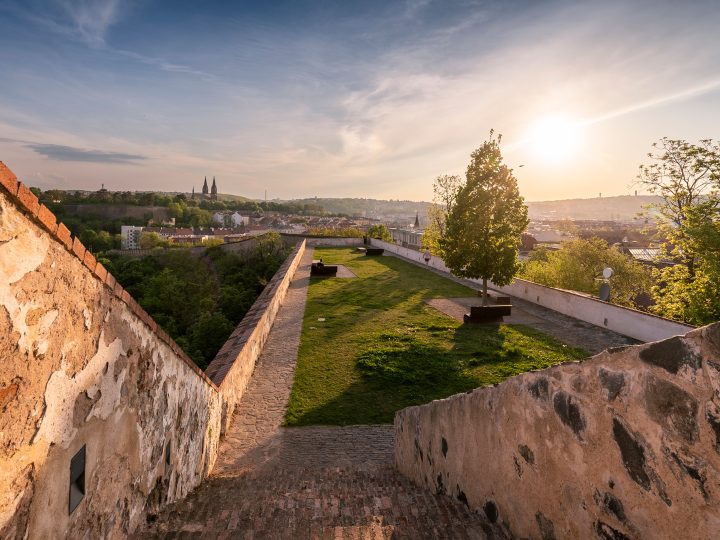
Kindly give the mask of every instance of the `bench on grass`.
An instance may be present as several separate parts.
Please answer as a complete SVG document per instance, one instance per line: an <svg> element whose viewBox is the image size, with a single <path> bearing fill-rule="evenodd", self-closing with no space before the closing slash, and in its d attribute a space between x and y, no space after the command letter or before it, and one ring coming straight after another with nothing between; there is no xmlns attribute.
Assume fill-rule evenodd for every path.
<svg viewBox="0 0 720 540"><path fill-rule="evenodd" d="M464 315L464 323L481 323L502 322L504 316L511 316L511 305L505 304L497 305L479 306L471 306L470 313Z"/></svg>
<svg viewBox="0 0 720 540"><path fill-rule="evenodd" d="M326 265L321 261L313 261L311 265L311 270L310 275L315 276L332 277L337 275L338 265Z"/></svg>

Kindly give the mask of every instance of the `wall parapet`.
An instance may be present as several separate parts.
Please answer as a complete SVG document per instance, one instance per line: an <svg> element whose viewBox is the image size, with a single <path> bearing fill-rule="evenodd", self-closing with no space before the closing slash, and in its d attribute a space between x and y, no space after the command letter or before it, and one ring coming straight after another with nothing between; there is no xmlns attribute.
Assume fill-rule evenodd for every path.
<svg viewBox="0 0 720 540"><path fill-rule="evenodd" d="M549 287L525 280L515 278L509 286L500 286L489 284L490 288L569 316L644 342L656 341L677 335L683 335L696 327L633 309L609 303L577 292ZM422 252L381 241L373 238L370 243L419 265L452 275L451 272L439 257L433 256L426 264ZM482 280L468 280L480 284Z"/></svg>
<svg viewBox="0 0 720 540"><path fill-rule="evenodd" d="M175 342L167 333L163 331L149 315L115 279L82 243L78 237L72 237L70 231L62 222L58 222L56 217L45 205L40 203L36 195L31 190L16 178L15 174L0 160L0 184L15 203L22 210L56 240L64 246L68 252L74 256L104 285L112 291L117 298L128 306L131 311L163 341L199 376L209 385L217 389L215 384Z"/></svg>
<svg viewBox="0 0 720 540"><path fill-rule="evenodd" d="M483 513L512 538L715 538L720 517L720 396L720 323L661 341L606 351L582 362L569 363L516 376L500 384L398 411L395 417L395 463L400 472L427 489L456 498L471 509Z"/></svg>
<svg viewBox="0 0 720 540"><path fill-rule="evenodd" d="M278 311L284 299L291 280L304 254L306 244L304 240L299 242L265 287L250 309L206 369L206 373L219 388L224 397L223 420L223 434L229 425L234 408L244 393L254 368L255 363L263 348Z"/></svg>
<svg viewBox="0 0 720 540"><path fill-rule="evenodd" d="M201 370L104 267L4 164L0 161L0 354L3 358L0 385L0 537L127 537L149 513L157 511L162 505L184 497L208 475L214 464L221 436L242 393L306 246L302 241L280 268L222 350L235 360L228 365L220 361L210 372L217 382ZM68 464L80 451L85 457L85 495L77 508L68 512Z"/></svg>

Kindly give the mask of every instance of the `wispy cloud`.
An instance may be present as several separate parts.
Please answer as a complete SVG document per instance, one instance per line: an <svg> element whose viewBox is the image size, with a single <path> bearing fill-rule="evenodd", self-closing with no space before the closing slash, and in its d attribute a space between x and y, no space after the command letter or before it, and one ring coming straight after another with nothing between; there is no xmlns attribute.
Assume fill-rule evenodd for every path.
<svg viewBox="0 0 720 540"><path fill-rule="evenodd" d="M147 156L117 152L85 149L53 144L31 143L24 145L37 153L51 159L61 161L85 162L111 164L136 164L147 159Z"/></svg>
<svg viewBox="0 0 720 540"><path fill-rule="evenodd" d="M205 80L211 80L216 77L204 71L198 70L186 65L173 63L161 58L152 57L131 51L111 48L106 48L110 52L136 60L147 65L155 66L164 71L174 73L181 73L199 76Z"/></svg>
<svg viewBox="0 0 720 540"><path fill-rule="evenodd" d="M121 18L121 0L58 0L59 5L69 18L73 29L78 36L89 45L99 47L105 45L106 31Z"/></svg>

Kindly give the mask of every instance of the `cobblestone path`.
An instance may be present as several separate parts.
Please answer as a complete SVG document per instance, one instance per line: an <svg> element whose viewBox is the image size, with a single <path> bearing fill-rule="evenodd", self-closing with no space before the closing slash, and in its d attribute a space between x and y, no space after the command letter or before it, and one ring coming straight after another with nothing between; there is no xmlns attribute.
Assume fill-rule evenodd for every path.
<svg viewBox="0 0 720 540"><path fill-rule="evenodd" d="M290 539L443 538L490 538L498 536L485 519L449 497L436 495L416 486L396 472L393 465L393 427L388 425L372 426L281 428L293 381L313 249L308 249L298 270L257 364L247 391L236 409L231 427L220 448L219 456L211 477L186 499L168 507L145 528L136 533L136 538L286 538Z"/></svg>

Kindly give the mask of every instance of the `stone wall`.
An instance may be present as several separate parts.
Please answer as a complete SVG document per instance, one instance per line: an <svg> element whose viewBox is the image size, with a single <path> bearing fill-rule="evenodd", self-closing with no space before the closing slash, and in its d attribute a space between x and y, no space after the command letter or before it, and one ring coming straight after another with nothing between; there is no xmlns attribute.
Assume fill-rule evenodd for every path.
<svg viewBox="0 0 720 540"><path fill-rule="evenodd" d="M0 162L0 385L0 538L124 538L163 504L182 498L205 478L215 462L220 437L231 417L231 412L242 395L306 245L301 241L275 275L208 369L218 384L202 372L63 224ZM71 465L84 448L84 499L70 512Z"/></svg>
<svg viewBox="0 0 720 540"><path fill-rule="evenodd" d="M720 527L720 323L663 341L607 351L585 361L566 364L517 376L503 383L397 412L395 419L395 460L400 471L428 489L449 495L485 515L511 535L524 538L595 538L621 540L627 538L716 538Z"/></svg>
<svg viewBox="0 0 720 540"><path fill-rule="evenodd" d="M501 287L490 283L490 288L592 324L609 329L614 332L645 342L654 341L686 333L695 327L625 307L602 301L586 294L549 287L525 280L515 278L510 285ZM372 245L383 248L392 253L421 265L450 274L449 270L439 257L434 256L426 263L421 252L372 238ZM481 285L482 280L469 280Z"/></svg>
<svg viewBox="0 0 720 540"><path fill-rule="evenodd" d="M222 431L223 435L229 424L233 411L246 389L258 358L264 346L278 311L285 297L287 290L305 251L305 241L301 241L281 266L213 360L207 368L206 373L220 389L224 397L222 423Z"/></svg>
<svg viewBox="0 0 720 540"><path fill-rule="evenodd" d="M220 429L221 397L216 387L120 286L69 231L0 163L0 438L0 538L73 538L126 537L145 516L166 502L183 497L207 475L215 460ZM85 448L84 498L70 514L69 503L71 460L81 448Z"/></svg>
<svg viewBox="0 0 720 540"><path fill-rule="evenodd" d="M307 247L352 247L364 245L363 238L351 237L330 237L307 235L299 235L295 234L281 233L281 237L288 242L295 243L305 240Z"/></svg>

